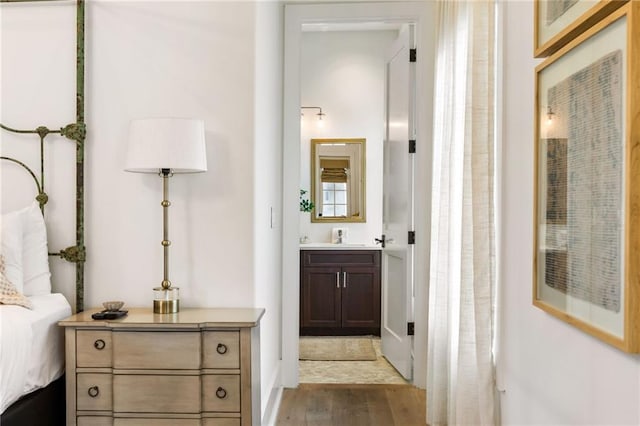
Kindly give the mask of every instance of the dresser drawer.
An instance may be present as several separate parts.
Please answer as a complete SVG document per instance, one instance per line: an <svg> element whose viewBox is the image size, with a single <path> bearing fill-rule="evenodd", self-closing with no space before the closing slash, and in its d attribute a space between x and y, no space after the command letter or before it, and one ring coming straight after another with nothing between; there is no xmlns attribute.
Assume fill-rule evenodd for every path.
<svg viewBox="0 0 640 426"><path fill-rule="evenodd" d="M205 412L240 412L240 375L204 375L202 380L203 390L202 388L203 402L202 407Z"/></svg>
<svg viewBox="0 0 640 426"><path fill-rule="evenodd" d="M241 418L204 418L201 426L241 426Z"/></svg>
<svg viewBox="0 0 640 426"><path fill-rule="evenodd" d="M76 386L77 410L108 411L112 411L112 376L108 374L80 373L77 376Z"/></svg>
<svg viewBox="0 0 640 426"><path fill-rule="evenodd" d="M125 369L200 369L201 336L200 332L121 332L113 332L113 362L114 368Z"/></svg>
<svg viewBox="0 0 640 426"><path fill-rule="evenodd" d="M336 265L340 266L344 265L357 266L380 266L381 252L378 250L303 250L300 252L301 266L321 266Z"/></svg>
<svg viewBox="0 0 640 426"><path fill-rule="evenodd" d="M111 367L112 363L112 335L111 331L92 330L77 330L76 335L76 365L79 367Z"/></svg>
<svg viewBox="0 0 640 426"><path fill-rule="evenodd" d="M77 426L113 426L113 421L112 417L94 416L79 416L77 419Z"/></svg>
<svg viewBox="0 0 640 426"><path fill-rule="evenodd" d="M200 395L201 389L200 376L158 375L113 375L113 382L114 395L113 400L114 412L128 413L200 413Z"/></svg>
<svg viewBox="0 0 640 426"><path fill-rule="evenodd" d="M170 419L150 418L115 418L113 425L116 426L201 426L201 422L200 419L184 419L174 418Z"/></svg>
<svg viewBox="0 0 640 426"><path fill-rule="evenodd" d="M234 369L240 368L240 356L239 331L208 331L203 333L203 368Z"/></svg>

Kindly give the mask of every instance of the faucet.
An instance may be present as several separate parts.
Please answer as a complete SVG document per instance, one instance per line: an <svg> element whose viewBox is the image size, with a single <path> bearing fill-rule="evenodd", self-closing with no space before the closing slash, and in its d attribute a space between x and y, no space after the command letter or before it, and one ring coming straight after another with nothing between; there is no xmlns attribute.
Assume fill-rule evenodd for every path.
<svg viewBox="0 0 640 426"><path fill-rule="evenodd" d="M343 240L343 233L342 229L339 229L337 233L338 236L337 241L338 244L342 244Z"/></svg>

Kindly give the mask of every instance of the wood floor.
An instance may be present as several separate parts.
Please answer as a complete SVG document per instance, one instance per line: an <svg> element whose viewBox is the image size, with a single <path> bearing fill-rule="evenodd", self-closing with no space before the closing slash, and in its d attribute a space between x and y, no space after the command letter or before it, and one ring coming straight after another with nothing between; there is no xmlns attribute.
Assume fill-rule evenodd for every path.
<svg viewBox="0 0 640 426"><path fill-rule="evenodd" d="M418 425L422 426L426 424L425 392L410 385L365 385L343 384L302 384L296 389L285 389L283 395L277 423L278 426L339 426L346 425L359 426L389 426L396 425L409 426Z"/></svg>

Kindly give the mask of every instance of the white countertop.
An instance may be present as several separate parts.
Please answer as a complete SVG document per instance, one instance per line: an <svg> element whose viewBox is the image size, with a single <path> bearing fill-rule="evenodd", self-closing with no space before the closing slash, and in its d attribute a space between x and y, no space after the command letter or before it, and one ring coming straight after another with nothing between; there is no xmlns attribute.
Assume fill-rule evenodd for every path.
<svg viewBox="0 0 640 426"><path fill-rule="evenodd" d="M378 245L370 245L363 243L344 243L340 244L332 243L301 243L299 246L301 250L379 250L382 248Z"/></svg>

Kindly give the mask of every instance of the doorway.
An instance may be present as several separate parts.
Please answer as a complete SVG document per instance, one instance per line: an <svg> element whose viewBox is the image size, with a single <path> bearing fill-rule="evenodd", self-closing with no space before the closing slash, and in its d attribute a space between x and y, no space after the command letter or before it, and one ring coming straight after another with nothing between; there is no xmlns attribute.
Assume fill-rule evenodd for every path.
<svg viewBox="0 0 640 426"><path fill-rule="evenodd" d="M373 3L314 5L287 5L285 9L285 53L284 148L283 158L285 166L283 184L283 314L282 379L284 387L295 387L298 383L299 306L297 302L300 296L299 281L299 232L300 214L296 206L300 180L300 143L301 73L300 64L302 41L302 25L314 23L391 23L396 24L411 23L416 25L418 51L424 56L417 64L417 128L420 135L431 135L431 100L433 73L433 27L429 21L433 19L432 6L427 3L396 2L392 3ZM424 388L426 380L426 348L427 288L429 249L429 198L431 159L430 136L417 141L416 164L416 179L419 183L415 208L421 218L415 224L416 241L415 256L422 261L416 263L415 278L415 295L414 384Z"/></svg>

